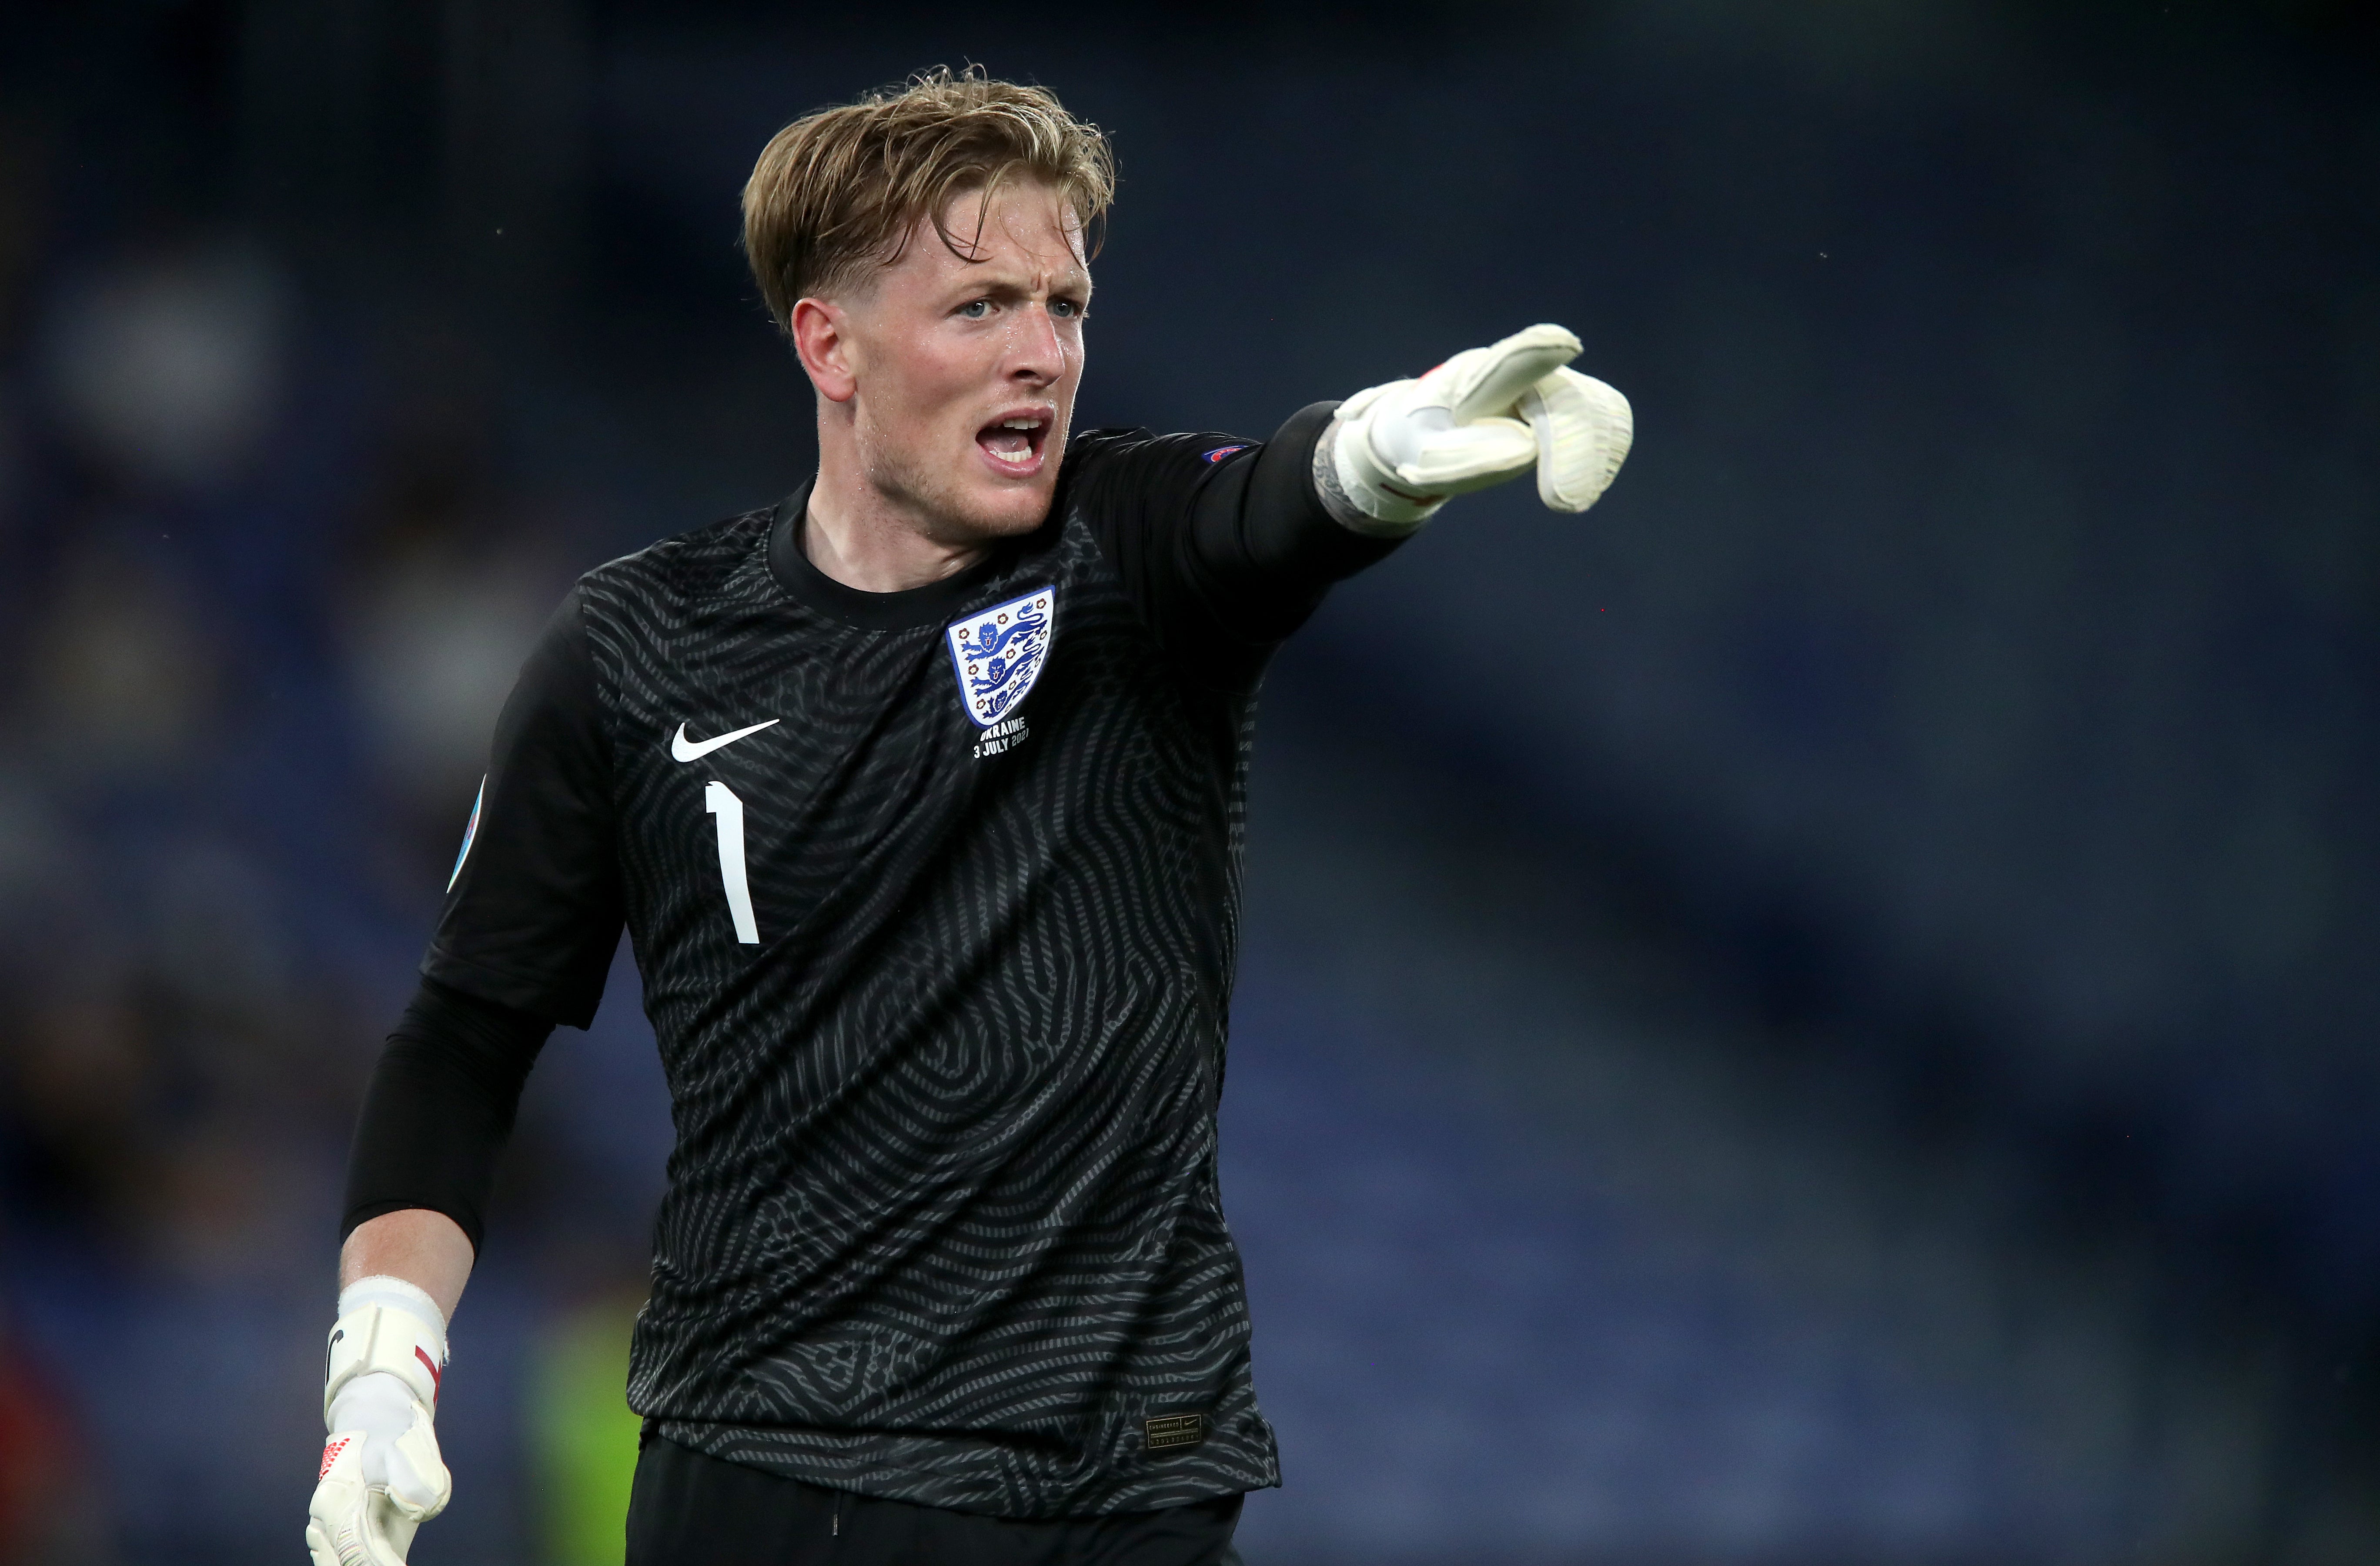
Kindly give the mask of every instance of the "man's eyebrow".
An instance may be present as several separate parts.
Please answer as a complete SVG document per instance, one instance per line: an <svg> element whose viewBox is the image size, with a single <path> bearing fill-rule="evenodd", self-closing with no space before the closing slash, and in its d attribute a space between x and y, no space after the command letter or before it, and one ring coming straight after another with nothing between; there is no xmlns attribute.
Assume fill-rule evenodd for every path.
<svg viewBox="0 0 2380 1566"><path fill-rule="evenodd" d="M953 299L990 296L1021 297L1033 291L1029 277L1012 273L988 278L971 269L953 277L947 291ZM1081 269L1071 269L1050 280L1048 291L1053 295L1072 294L1088 297L1093 286L1089 274Z"/></svg>

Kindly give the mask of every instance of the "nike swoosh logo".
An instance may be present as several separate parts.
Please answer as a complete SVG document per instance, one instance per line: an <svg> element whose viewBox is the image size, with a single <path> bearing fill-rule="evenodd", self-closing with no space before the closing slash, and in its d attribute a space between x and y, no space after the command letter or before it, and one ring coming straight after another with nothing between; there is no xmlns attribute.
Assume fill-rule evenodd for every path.
<svg viewBox="0 0 2380 1566"><path fill-rule="evenodd" d="M671 755L678 763L691 761L771 726L782 720L771 719L701 742L689 742L686 736L685 724L681 723L671 743Z"/></svg>

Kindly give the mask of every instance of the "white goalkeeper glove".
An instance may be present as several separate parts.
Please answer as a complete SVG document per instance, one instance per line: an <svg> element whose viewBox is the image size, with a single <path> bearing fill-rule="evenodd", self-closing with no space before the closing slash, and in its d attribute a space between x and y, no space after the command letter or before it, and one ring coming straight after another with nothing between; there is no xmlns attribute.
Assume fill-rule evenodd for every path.
<svg viewBox="0 0 2380 1566"><path fill-rule="evenodd" d="M1536 467L1539 497L1549 509L1584 512L1608 489L1631 447L1633 418L1626 398L1606 383L1565 368L1582 349L1578 338L1559 325L1538 324L1486 347L1461 352L1423 376L1366 389L1343 402L1316 452L1317 490L1333 516L1356 532L1396 537L1416 529L1451 496L1505 481Z"/></svg>
<svg viewBox="0 0 2380 1566"><path fill-rule="evenodd" d="M327 1351L324 1398L326 1443L305 1535L314 1566L402 1566L419 1524L437 1515L450 1499L451 1480L439 1453L432 1425L446 1349L443 1317L427 1293L401 1279L376 1275L344 1290Z"/></svg>

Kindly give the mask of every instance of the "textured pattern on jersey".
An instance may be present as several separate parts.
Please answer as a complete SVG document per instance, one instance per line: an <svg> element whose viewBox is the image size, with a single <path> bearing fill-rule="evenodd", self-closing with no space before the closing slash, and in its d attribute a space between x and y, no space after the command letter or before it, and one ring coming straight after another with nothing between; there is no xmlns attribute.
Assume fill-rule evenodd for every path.
<svg viewBox="0 0 2380 1566"><path fill-rule="evenodd" d="M612 563L583 580L581 611L613 751L625 907L674 1104L678 1139L656 1238L652 1295L636 1332L629 1401L673 1440L825 1486L965 1510L1030 1518L1159 1507L1278 1483L1273 1437L1254 1402L1239 1264L1219 1206L1215 1158L1250 694L1188 681L1158 643L1078 517L1014 552L947 621L902 631L860 630L787 594L767 568L768 513L754 513ZM945 625L1048 584L1056 594L1054 636L1007 747L990 755L954 681ZM723 887L711 783L739 799L757 945L738 942ZM1201 1414L1206 1439L1181 1450L1145 1451L1147 1419ZM781 722L684 764L670 758L680 724L695 743L774 718Z"/></svg>

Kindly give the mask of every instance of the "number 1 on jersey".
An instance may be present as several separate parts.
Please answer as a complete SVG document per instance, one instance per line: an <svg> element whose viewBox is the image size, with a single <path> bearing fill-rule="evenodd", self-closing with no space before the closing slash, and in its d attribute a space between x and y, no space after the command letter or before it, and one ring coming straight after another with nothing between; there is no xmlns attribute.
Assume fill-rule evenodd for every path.
<svg viewBox="0 0 2380 1566"><path fill-rule="evenodd" d="M743 801L724 784L714 781L706 784L704 807L715 818L719 856L723 885L738 942L756 945L759 940L748 886L746 858Z"/></svg>

